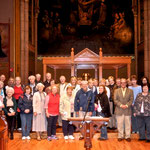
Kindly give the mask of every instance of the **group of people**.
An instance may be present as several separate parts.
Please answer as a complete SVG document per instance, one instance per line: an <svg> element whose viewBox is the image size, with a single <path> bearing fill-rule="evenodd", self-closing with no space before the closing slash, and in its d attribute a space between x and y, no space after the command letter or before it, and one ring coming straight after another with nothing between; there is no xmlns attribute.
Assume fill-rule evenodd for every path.
<svg viewBox="0 0 150 150"><path fill-rule="evenodd" d="M64 137L65 140L74 139L73 135L75 128L68 118L73 117L84 117L87 110L87 116L93 116L110 118L109 124L105 123L100 130L101 130L101 134L98 140L107 140L107 128L114 129L118 128L118 141L122 141L124 139L129 142L131 141L131 133L139 133L139 141L145 140L150 143L150 104L149 83L148 78L144 77L141 80L141 85L137 85L137 77L133 74L130 79L118 78L115 80L113 76L109 76L108 79L104 79L104 78L99 81L91 78L87 80L73 76L70 80L70 83L67 83L64 75L60 76L60 83L55 84L55 80L52 79L51 73L46 73L46 78L45 82L41 81L41 75L39 74L29 76L28 81L29 81L28 85L22 85L20 77L9 78L7 85L5 75L0 75L0 110L4 111L8 125L10 139L13 139L13 133L15 128L22 131L22 140L28 139L29 140L31 139L30 134L31 130L37 132L37 140L41 140L42 134L47 130L47 140L49 141L59 139L56 135L56 127L57 121L59 126L62 126ZM79 139L83 139L82 135Z"/></svg>

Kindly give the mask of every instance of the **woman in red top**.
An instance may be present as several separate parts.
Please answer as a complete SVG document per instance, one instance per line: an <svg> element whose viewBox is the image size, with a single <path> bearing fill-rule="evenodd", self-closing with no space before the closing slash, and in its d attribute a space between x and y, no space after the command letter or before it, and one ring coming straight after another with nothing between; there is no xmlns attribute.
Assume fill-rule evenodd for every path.
<svg viewBox="0 0 150 150"><path fill-rule="evenodd" d="M13 96L16 100L18 106L19 97L22 96L23 96L23 88L21 84L21 78L20 77L16 77L15 80L14 92ZM21 130L21 126L20 111L18 107L17 109L17 115L16 113L17 121L17 129L20 130Z"/></svg>
<svg viewBox="0 0 150 150"><path fill-rule="evenodd" d="M59 139L56 136L56 125L59 113L59 103L60 97L58 93L58 87L55 85L54 84L51 88L52 92L48 95L47 94L45 106L47 119L48 125L47 129L48 141L51 141L53 139Z"/></svg>

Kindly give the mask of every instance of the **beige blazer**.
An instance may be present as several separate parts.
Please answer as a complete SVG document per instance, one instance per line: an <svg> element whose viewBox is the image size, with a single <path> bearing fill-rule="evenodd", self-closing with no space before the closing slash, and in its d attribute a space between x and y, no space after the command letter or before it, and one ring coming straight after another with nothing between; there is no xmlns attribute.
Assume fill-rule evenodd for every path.
<svg viewBox="0 0 150 150"><path fill-rule="evenodd" d="M64 95L60 97L60 103L59 110L63 121L64 120L69 120L67 118L71 117L71 103L74 104L74 96L73 94L71 98L70 98L66 95L68 94L64 94Z"/></svg>
<svg viewBox="0 0 150 150"><path fill-rule="evenodd" d="M114 102L116 107L115 108L115 113L116 115L120 115L125 114L123 115L130 116L131 114L131 107L133 100L133 91L131 89L127 88L125 94L124 98L123 95L121 88L118 89L116 89L114 93ZM122 105L126 105L129 107L125 109L124 109L120 107Z"/></svg>
<svg viewBox="0 0 150 150"><path fill-rule="evenodd" d="M39 92L35 92L33 98L33 112L40 113L41 113L41 97ZM44 91L44 97L46 97L46 93ZM43 108L44 110L44 107Z"/></svg>

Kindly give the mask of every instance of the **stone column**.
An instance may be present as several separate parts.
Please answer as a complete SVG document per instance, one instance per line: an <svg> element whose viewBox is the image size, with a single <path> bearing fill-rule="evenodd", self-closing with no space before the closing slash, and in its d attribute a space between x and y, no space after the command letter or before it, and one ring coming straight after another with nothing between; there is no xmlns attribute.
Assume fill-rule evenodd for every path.
<svg viewBox="0 0 150 150"><path fill-rule="evenodd" d="M24 59L25 51L25 40L24 39L25 35L25 31L24 33L25 29L25 22L24 24L25 20L25 13L24 8L25 10L25 5L24 0L21 0L21 8L20 13L21 11L21 17L20 15L21 19L20 17L21 23L21 77L23 84L25 82L24 78L25 80L25 73L24 75L25 71L25 63Z"/></svg>
<svg viewBox="0 0 150 150"><path fill-rule="evenodd" d="M137 29L138 25L137 12L137 6L138 8L137 4L137 0L133 0L133 7L132 5L133 9L134 21L134 46L135 60L135 72L137 76L138 69L137 65L138 67L138 60L137 62L138 58L137 46L138 44L138 27Z"/></svg>
<svg viewBox="0 0 150 150"><path fill-rule="evenodd" d="M25 26L24 30L25 28L24 32L25 32L24 36L25 44L25 53L24 57L26 58L24 58L25 64L25 73L24 71L25 75L24 77L26 78L24 80L26 85L28 81L27 81L29 73L29 0L25 0L25 8L24 6L25 10L24 8L25 14L25 21L24 19L25 23L24 21L25 25Z"/></svg>
<svg viewBox="0 0 150 150"><path fill-rule="evenodd" d="M149 51L150 49L150 34L149 36L150 32L150 10L149 5L150 7L150 1L148 0L144 0L144 75L148 77L150 80L150 72L149 74L150 68L149 69L150 65L149 62L150 64L149 58L150 60L150 55L149 57L150 53Z"/></svg>
<svg viewBox="0 0 150 150"><path fill-rule="evenodd" d="M34 43L35 41L34 45L35 43L35 73L37 73L37 59L38 45L38 24L37 26L38 21L39 9L39 0L35 0L35 16L34 20L35 26L34 25L35 29L35 33L34 31L35 35L35 38Z"/></svg>

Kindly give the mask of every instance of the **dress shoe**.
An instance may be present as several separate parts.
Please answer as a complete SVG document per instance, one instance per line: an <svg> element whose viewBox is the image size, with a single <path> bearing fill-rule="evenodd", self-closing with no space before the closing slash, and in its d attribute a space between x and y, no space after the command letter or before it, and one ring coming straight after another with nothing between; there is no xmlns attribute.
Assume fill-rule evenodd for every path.
<svg viewBox="0 0 150 150"><path fill-rule="evenodd" d="M79 136L79 140L83 140L85 138L81 136L80 138Z"/></svg>
<svg viewBox="0 0 150 150"><path fill-rule="evenodd" d="M119 142L123 140L122 138L118 138L118 140Z"/></svg>
<svg viewBox="0 0 150 150"><path fill-rule="evenodd" d="M131 142L131 138L127 138L126 140L127 142Z"/></svg>
<svg viewBox="0 0 150 150"><path fill-rule="evenodd" d="M150 140L146 140L147 143L150 143Z"/></svg>
<svg viewBox="0 0 150 150"><path fill-rule="evenodd" d="M138 141L145 141L145 139L138 139Z"/></svg>

